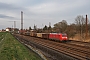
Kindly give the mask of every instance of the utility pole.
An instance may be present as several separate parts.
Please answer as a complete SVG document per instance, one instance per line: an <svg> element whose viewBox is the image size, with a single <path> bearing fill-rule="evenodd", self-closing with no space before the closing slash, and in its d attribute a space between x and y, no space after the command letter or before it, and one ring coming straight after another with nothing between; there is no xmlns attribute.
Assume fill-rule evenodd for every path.
<svg viewBox="0 0 90 60"><path fill-rule="evenodd" d="M88 34L88 30L87 21L87 14L86 17L86 38Z"/></svg>

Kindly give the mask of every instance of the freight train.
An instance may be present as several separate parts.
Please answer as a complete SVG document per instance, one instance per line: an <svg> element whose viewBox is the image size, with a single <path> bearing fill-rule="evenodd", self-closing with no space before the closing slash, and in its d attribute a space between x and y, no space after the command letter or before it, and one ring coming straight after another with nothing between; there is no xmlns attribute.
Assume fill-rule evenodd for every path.
<svg viewBox="0 0 90 60"><path fill-rule="evenodd" d="M67 41L68 40L67 35L68 34L63 33L65 34L61 33L36 33L35 31L25 32L24 30L23 35L27 36L38 37L36 38L48 39L58 41Z"/></svg>

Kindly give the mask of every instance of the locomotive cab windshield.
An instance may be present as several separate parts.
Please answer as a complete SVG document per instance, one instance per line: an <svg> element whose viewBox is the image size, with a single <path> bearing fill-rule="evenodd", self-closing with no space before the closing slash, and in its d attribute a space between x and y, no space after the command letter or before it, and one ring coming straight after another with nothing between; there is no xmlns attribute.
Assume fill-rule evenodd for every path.
<svg viewBox="0 0 90 60"><path fill-rule="evenodd" d="M67 35L66 34L62 34L62 37L67 37Z"/></svg>

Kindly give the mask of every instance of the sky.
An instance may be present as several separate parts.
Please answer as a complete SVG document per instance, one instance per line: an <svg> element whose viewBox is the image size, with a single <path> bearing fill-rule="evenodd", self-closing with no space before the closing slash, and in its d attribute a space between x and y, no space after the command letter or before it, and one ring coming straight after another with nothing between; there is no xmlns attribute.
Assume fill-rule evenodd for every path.
<svg viewBox="0 0 90 60"><path fill-rule="evenodd" d="M79 15L83 15L84 18L86 14L88 15L88 19L90 19L90 0L0 0L0 29L4 29L8 27L12 27L10 28L14 27L14 21L16 21L16 28L19 28L20 30L21 26L21 11L23 11L23 27L24 29L28 29L31 26L33 29L34 25L37 25L38 28L41 28L45 26L45 25L49 26L49 22L50 22L52 27L53 27L53 25L63 20L66 20L68 24L75 23L75 18Z"/></svg>

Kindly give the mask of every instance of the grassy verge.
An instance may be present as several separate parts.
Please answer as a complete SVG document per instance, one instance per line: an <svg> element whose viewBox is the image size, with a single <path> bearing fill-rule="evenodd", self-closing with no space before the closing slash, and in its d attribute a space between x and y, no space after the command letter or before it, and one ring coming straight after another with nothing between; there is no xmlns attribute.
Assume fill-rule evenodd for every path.
<svg viewBox="0 0 90 60"><path fill-rule="evenodd" d="M0 42L2 40L6 33L4 32L0 32Z"/></svg>
<svg viewBox="0 0 90 60"><path fill-rule="evenodd" d="M3 33L4 37L2 38L4 38L2 42L1 44L0 42L0 60L41 60L41 58L37 55L31 51L30 51L24 46L20 43L9 33ZM1 34L1 33L0 32L0 34Z"/></svg>

